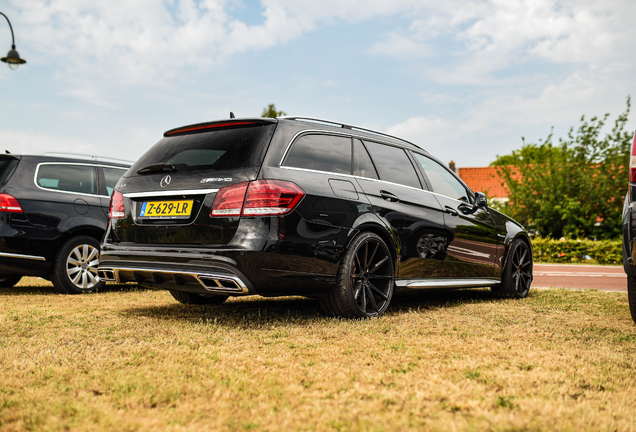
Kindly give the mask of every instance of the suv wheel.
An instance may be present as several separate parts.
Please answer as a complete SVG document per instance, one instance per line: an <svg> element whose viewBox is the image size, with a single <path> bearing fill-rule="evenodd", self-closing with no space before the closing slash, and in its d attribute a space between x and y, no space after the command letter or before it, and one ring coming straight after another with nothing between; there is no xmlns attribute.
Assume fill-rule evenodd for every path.
<svg viewBox="0 0 636 432"><path fill-rule="evenodd" d="M210 304L217 305L222 303L230 296L222 295L205 295L193 293L189 293L177 291L170 290L170 294L178 301L185 304L194 304L201 305Z"/></svg>
<svg viewBox="0 0 636 432"><path fill-rule="evenodd" d="M518 299L527 297L532 280L532 269L533 265L531 253L527 245L523 240L517 239L513 244L511 248L509 258L506 263L501 279L501 283L492 287L493 292L497 298L514 298Z"/></svg>
<svg viewBox="0 0 636 432"><path fill-rule="evenodd" d="M20 275L0 275L0 287L10 288L17 284L21 279L23 277Z"/></svg>
<svg viewBox="0 0 636 432"><path fill-rule="evenodd" d="M636 324L636 277L628 275L627 278L628 301L631 314L633 320Z"/></svg>
<svg viewBox="0 0 636 432"><path fill-rule="evenodd" d="M356 236L344 253L337 276L335 289L325 297L319 299L323 311L332 316L351 318L365 318L381 316L387 309L393 294L394 286L394 267L390 251L384 241L374 233L364 232Z"/></svg>
<svg viewBox="0 0 636 432"><path fill-rule="evenodd" d="M54 263L51 280L56 288L62 293L69 294L77 294L85 292L92 292L104 287L105 282L101 281L97 273L97 269L99 265L99 242L92 237L83 235L73 237L66 242L59 251Z"/></svg>

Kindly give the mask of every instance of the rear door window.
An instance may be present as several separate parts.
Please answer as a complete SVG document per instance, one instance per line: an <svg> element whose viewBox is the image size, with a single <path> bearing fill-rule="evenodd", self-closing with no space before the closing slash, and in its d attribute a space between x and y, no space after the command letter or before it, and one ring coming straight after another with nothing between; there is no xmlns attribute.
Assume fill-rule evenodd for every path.
<svg viewBox="0 0 636 432"><path fill-rule="evenodd" d="M340 136L316 134L300 136L293 144L283 164L285 166L300 168L343 174L351 174L351 138Z"/></svg>
<svg viewBox="0 0 636 432"><path fill-rule="evenodd" d="M357 140L354 140L353 174L357 176L369 178L377 179L379 178L370 156L361 141Z"/></svg>
<svg viewBox="0 0 636 432"><path fill-rule="evenodd" d="M373 142L365 142L365 145L369 151L373 160L374 164L378 171L380 179L386 181L416 188L422 188L416 172L409 158L403 149Z"/></svg>
<svg viewBox="0 0 636 432"><path fill-rule="evenodd" d="M61 191L88 194L96 194L96 181L95 168L89 165L71 164L42 164L38 166L36 178L36 184L42 188Z"/></svg>

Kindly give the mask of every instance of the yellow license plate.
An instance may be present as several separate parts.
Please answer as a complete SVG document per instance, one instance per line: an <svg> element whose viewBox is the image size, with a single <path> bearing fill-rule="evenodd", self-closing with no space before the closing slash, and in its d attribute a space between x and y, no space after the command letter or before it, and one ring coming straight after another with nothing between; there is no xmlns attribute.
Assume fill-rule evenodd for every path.
<svg viewBox="0 0 636 432"><path fill-rule="evenodd" d="M188 201L159 201L143 202L140 209L139 218L186 218L190 216L193 203L192 199Z"/></svg>

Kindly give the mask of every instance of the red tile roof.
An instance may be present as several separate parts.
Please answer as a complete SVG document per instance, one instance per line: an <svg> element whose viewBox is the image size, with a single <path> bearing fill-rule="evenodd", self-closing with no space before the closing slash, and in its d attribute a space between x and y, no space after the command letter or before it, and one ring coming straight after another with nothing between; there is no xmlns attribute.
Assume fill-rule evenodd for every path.
<svg viewBox="0 0 636 432"><path fill-rule="evenodd" d="M508 190L503 184L503 179L498 175L496 167L469 167L467 168L458 168L457 171L458 176L474 191L484 192L488 198L508 198Z"/></svg>

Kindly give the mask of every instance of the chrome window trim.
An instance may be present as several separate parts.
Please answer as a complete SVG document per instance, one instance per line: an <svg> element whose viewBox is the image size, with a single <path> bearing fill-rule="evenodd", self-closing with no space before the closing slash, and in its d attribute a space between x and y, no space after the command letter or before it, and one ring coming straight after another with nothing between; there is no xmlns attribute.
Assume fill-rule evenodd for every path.
<svg viewBox="0 0 636 432"><path fill-rule="evenodd" d="M18 254L16 254L0 252L0 256L5 257L12 258L16 258L32 260L41 261L46 261L45 257L37 256Z"/></svg>
<svg viewBox="0 0 636 432"><path fill-rule="evenodd" d="M336 176L342 176L350 178L359 179L376 182L403 187L418 191L435 194L436 195L444 196L422 188L417 188L401 184L390 182L384 180L354 175L348 174L342 174L325 171L314 170L303 168L283 166L278 167L281 169L300 171L323 174L328 174Z"/></svg>
<svg viewBox="0 0 636 432"><path fill-rule="evenodd" d="M353 133L354 132L347 132L329 131L313 129L306 129L298 132L294 135L288 144L279 163L279 167L283 167L283 163L290 149L293 144L299 137L301 135L309 133L317 133L321 135L329 135L342 136L352 138L356 138L365 141L377 142L377 143L394 147L404 150L412 150L403 147L394 143L377 138L371 138Z"/></svg>
<svg viewBox="0 0 636 432"><path fill-rule="evenodd" d="M196 195L214 193L218 192L219 188L215 189L202 189L186 190L164 191L155 191L139 192L123 193L123 196L127 198L150 197L161 196L184 195Z"/></svg>
<svg viewBox="0 0 636 432"><path fill-rule="evenodd" d="M111 198L107 195L101 195L97 193L90 194L79 192L66 191L55 189L43 187L37 183L37 179L40 167L43 165L62 165L85 166L93 168L94 167L120 169L124 171L124 173L129 169L110 165L100 164L75 163L73 162L40 162L36 167L36 168L33 180L35 185L38 189L51 192L55 192L67 194L85 196L92 197ZM97 176L94 181L97 183Z"/></svg>
<svg viewBox="0 0 636 432"><path fill-rule="evenodd" d="M413 289L424 288L451 288L474 287L485 287L495 285L501 282L501 279L487 278L470 278L462 279L440 278L430 278L428 279L396 279L395 284L399 287L404 287Z"/></svg>

